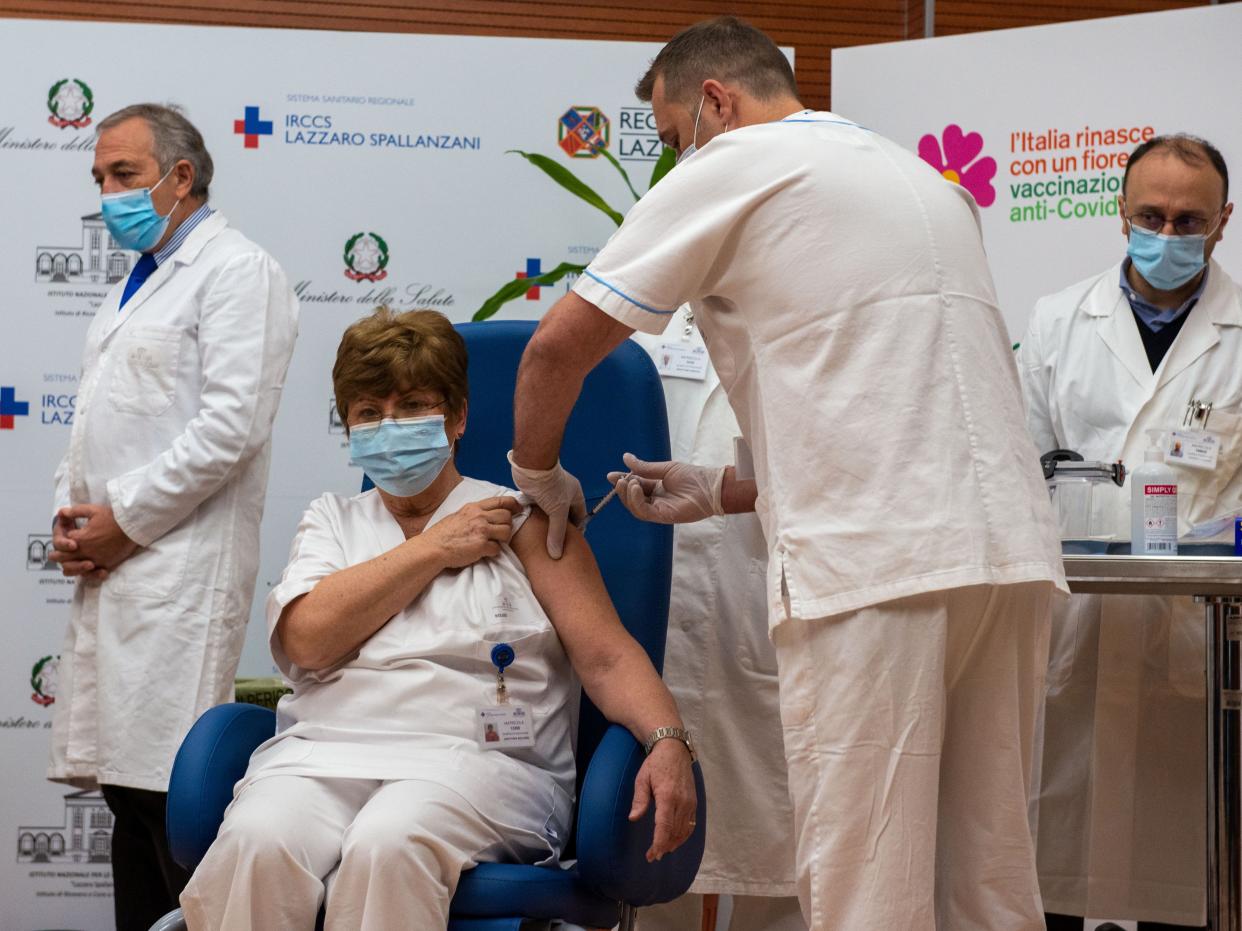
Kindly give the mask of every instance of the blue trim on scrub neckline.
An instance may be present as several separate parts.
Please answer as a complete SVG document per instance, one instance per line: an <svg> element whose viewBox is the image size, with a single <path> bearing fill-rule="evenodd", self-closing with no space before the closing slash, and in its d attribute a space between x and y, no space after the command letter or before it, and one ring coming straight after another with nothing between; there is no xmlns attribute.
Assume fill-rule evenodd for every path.
<svg viewBox="0 0 1242 931"><path fill-rule="evenodd" d="M643 310L658 315L671 315L676 313L677 308L670 310L662 310L651 307L636 300L623 292L611 284L590 271L590 269L585 269L584 273L598 283L604 286L619 296Z"/></svg>
<svg viewBox="0 0 1242 931"><path fill-rule="evenodd" d="M787 123L798 123L817 124L840 125L852 126L865 131L872 131L867 128L859 124L848 121L840 120L822 120L786 118L778 122Z"/></svg>

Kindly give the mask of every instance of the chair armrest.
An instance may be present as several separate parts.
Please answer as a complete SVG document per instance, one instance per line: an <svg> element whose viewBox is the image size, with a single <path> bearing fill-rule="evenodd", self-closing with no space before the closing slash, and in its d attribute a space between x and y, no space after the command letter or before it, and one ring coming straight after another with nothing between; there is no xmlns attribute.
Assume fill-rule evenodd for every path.
<svg viewBox="0 0 1242 931"><path fill-rule="evenodd" d="M187 870L194 870L218 832L225 810L232 798L234 786L245 772L252 751L275 733L275 713L268 709L246 703L231 703L210 708L193 725L176 754L170 779L167 807L167 832L172 858Z"/></svg>
<svg viewBox="0 0 1242 931"><path fill-rule="evenodd" d="M706 823L706 799L701 769L697 761L693 766L697 797L697 826L689 839L672 853L652 864L644 858L654 833L654 804L637 823L627 820L633 799L634 781L645 757L644 750L627 730L615 724L610 726L592 757L584 782L579 802L576 842L579 874L587 885L612 899L638 907L668 902L686 893L699 869L704 851Z"/></svg>

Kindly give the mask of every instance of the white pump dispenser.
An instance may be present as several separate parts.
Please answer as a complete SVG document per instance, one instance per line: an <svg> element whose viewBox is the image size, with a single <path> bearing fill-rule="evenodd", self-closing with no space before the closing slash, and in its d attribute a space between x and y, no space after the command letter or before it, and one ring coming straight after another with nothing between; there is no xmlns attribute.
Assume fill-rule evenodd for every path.
<svg viewBox="0 0 1242 931"><path fill-rule="evenodd" d="M1178 534L1177 481L1176 475L1164 462L1164 430L1148 429L1150 447L1144 452L1144 464L1130 474L1131 490L1131 553L1135 555L1176 555Z"/></svg>

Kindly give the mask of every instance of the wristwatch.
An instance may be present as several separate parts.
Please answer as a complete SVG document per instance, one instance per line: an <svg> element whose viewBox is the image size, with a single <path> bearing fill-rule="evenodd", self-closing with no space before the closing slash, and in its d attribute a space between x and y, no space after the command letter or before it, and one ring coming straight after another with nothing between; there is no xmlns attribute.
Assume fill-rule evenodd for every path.
<svg viewBox="0 0 1242 931"><path fill-rule="evenodd" d="M654 730L647 738L644 745L644 752L649 755L659 741L668 738L677 739L685 745L690 755L692 764L697 758L692 737L689 731L681 727L663 726Z"/></svg>

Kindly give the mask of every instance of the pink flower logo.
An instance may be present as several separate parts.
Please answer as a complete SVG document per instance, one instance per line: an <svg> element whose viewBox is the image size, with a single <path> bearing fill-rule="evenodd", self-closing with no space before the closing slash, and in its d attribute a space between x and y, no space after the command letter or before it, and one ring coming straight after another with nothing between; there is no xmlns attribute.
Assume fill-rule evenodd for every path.
<svg viewBox="0 0 1242 931"><path fill-rule="evenodd" d="M995 200L996 194L991 182L996 172L996 162L990 157L976 158L983 149L983 137L977 131L965 135L958 124L950 124L944 128L940 141L932 134L926 134L919 140L918 155L947 179L964 187L971 193L980 207L990 206Z"/></svg>

